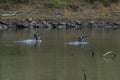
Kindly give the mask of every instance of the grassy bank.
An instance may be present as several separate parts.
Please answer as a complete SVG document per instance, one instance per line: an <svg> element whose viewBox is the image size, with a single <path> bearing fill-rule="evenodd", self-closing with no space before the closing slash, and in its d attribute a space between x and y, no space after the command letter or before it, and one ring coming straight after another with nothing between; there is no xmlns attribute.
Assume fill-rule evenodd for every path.
<svg viewBox="0 0 120 80"><path fill-rule="evenodd" d="M119 0L0 0L0 3L49 3L55 5L59 5L67 3L77 3L75 2L79 3L80 1L80 3L85 2L91 3L98 2L98 1L104 3L104 4L115 3L119 2Z"/></svg>
<svg viewBox="0 0 120 80"><path fill-rule="evenodd" d="M42 0L22 0L23 2L12 2L12 0L8 3L9 0L4 0L2 1L7 1L0 4L0 14L12 14L16 11L21 11L17 14L13 16L0 16L1 19L24 19L30 17L34 19L60 19L64 18L73 19L120 19L120 3L109 3L109 5L107 5L99 1L95 1L94 3L87 2L83 0L79 1L80 0L73 0L75 1L69 0L50 0L52 1L46 0L42 1ZM18 1L17 0L13 0L16 1ZM23 1L27 1L25 2ZM19 1L21 0L18 0Z"/></svg>

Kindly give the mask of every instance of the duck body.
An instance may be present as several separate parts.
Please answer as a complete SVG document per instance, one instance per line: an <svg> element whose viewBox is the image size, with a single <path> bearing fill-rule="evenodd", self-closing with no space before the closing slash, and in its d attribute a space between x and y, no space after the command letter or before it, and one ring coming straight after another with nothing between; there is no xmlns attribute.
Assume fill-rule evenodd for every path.
<svg viewBox="0 0 120 80"><path fill-rule="evenodd" d="M78 37L77 41L70 42L66 43L68 44L77 46L87 44L89 43L84 41L84 39L88 36L82 36Z"/></svg>
<svg viewBox="0 0 120 80"><path fill-rule="evenodd" d="M26 39L26 40L14 41L17 42L29 44L34 44L42 42L42 40L30 39Z"/></svg>
<svg viewBox="0 0 120 80"><path fill-rule="evenodd" d="M78 46L79 45L88 44L88 42L86 42L80 41L82 42L78 41L74 41L72 42L68 42L67 44Z"/></svg>

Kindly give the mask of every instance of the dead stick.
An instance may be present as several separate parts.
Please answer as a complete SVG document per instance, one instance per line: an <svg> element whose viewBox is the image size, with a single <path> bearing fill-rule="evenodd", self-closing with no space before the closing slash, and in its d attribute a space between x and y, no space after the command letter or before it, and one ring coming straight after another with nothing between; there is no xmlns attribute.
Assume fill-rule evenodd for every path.
<svg viewBox="0 0 120 80"><path fill-rule="evenodd" d="M82 80L87 80L87 76L85 70L85 68L83 64L81 64L83 73L84 75L84 79Z"/></svg>

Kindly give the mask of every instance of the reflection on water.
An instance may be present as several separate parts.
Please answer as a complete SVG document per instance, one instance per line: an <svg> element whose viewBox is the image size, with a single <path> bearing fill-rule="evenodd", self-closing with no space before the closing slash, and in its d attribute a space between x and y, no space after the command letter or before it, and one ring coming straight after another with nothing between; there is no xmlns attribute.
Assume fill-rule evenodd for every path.
<svg viewBox="0 0 120 80"><path fill-rule="evenodd" d="M33 33L29 30L22 30L20 31L16 31L0 32L0 80L83 80L84 78L84 73L83 73L81 64L83 64L86 72L87 78L89 80L119 80L120 78L119 76L120 72L119 73L120 60L119 56L120 44L119 31L107 31L109 32L101 31L87 31L86 33L86 30L80 31L51 31L46 31L43 33L43 31L37 30L36 29L37 33L43 34L41 35L42 42L38 44L39 43L33 44L29 44L14 42L12 41L24 40L29 39L33 39ZM87 44L83 44L78 46L66 44L66 43L70 42L74 42L80 35L88 35L88 38L84 41L89 43ZM103 57L103 53L110 51L116 52L117 56L113 58L114 57Z"/></svg>

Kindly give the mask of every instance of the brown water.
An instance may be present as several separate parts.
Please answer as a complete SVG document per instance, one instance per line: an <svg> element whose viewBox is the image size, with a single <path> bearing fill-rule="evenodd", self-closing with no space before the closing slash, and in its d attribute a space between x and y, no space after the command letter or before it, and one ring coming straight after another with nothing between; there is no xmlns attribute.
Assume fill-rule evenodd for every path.
<svg viewBox="0 0 120 80"><path fill-rule="evenodd" d="M17 31L8 31L0 32L0 80L84 80L84 73L82 70L82 66L80 65L84 65L84 68L87 76L87 80L119 80L120 78L120 49L120 36L119 38L120 31L94 31L96 30L89 31L85 30L79 31L50 31L30 30L21 30ZM29 39L33 39L33 31L41 34L41 36L42 42L36 45L34 44L28 44L16 42L13 41ZM73 41L74 41L81 35L88 35L88 39L87 37L85 41L89 43L88 44L77 46L70 45L65 43ZM109 55L105 57L101 56L108 51L112 51L117 53L117 57L113 57L113 55Z"/></svg>

